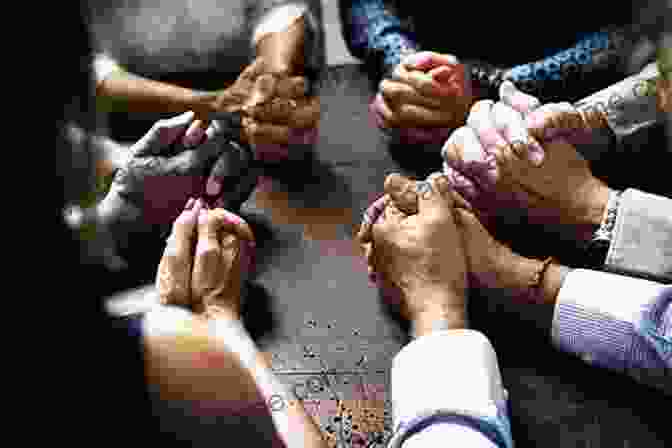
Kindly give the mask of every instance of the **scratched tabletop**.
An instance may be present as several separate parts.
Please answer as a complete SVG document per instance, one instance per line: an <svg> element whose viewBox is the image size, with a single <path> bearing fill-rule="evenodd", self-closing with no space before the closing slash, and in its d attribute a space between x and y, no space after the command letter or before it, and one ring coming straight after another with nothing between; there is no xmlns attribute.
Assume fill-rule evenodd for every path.
<svg viewBox="0 0 672 448"><path fill-rule="evenodd" d="M416 165L437 166L436 152L426 156L426 147L391 148L369 119L366 108L374 89L359 64L330 67L321 90L322 114L319 143L294 163L268 170L250 200L243 206L242 215L252 223L258 242L257 269L246 295L245 322L278 375L296 393L334 447L383 447L391 435L390 368L392 357L407 343L406 329L382 304L377 289L369 283L363 259L353 241L363 211L381 192L385 176L392 171L412 173ZM582 361L552 349L548 335L501 299L472 295L469 307L471 325L491 338L497 352L505 386L509 392L513 434L517 447L670 447L670 400L620 375L591 368ZM278 409L289 404L276 401L270 407ZM453 356L446 352L435 356Z"/></svg>

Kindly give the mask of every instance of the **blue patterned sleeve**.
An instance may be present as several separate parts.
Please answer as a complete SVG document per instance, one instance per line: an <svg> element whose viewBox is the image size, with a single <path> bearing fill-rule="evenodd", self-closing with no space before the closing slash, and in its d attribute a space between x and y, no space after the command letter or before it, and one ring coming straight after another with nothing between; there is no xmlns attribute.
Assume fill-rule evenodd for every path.
<svg viewBox="0 0 672 448"><path fill-rule="evenodd" d="M340 0L339 4L345 42L352 55L362 60L374 70L375 74L379 76L389 71L399 63L404 53L420 50L417 40L411 30L404 26L399 18L384 4L383 0L354 0L350 1Z"/></svg>
<svg viewBox="0 0 672 448"><path fill-rule="evenodd" d="M502 78L510 80L521 90L539 98L542 102L576 100L608 85L623 77L624 69L634 48L635 38L630 29L623 27L604 30L586 35L573 47L555 53L541 60L516 66L504 71Z"/></svg>

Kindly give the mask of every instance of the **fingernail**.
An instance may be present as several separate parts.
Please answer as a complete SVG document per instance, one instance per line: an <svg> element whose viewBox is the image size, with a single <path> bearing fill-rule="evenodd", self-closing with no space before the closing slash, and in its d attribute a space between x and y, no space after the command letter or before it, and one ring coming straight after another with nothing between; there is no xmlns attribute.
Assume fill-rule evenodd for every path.
<svg viewBox="0 0 672 448"><path fill-rule="evenodd" d="M195 202L194 198L189 198L185 206L185 210L191 210Z"/></svg>
<svg viewBox="0 0 672 448"><path fill-rule="evenodd" d="M427 53L415 53L410 55L403 60L404 64L416 67L421 66L428 64L431 60L431 55Z"/></svg>
<svg viewBox="0 0 672 448"><path fill-rule="evenodd" d="M531 163L535 166L540 166L542 163L544 159L544 154L543 149L540 148L542 147L536 147L539 145L533 145L528 152Z"/></svg>
<svg viewBox="0 0 672 448"><path fill-rule="evenodd" d="M211 177L210 179L209 177L206 187L206 193L210 196L216 196L220 194L222 187L222 183L213 177Z"/></svg>
<svg viewBox="0 0 672 448"><path fill-rule="evenodd" d="M199 144L205 133L205 131L200 127L192 128L191 132L186 134L183 139L183 145L188 148L194 147Z"/></svg>

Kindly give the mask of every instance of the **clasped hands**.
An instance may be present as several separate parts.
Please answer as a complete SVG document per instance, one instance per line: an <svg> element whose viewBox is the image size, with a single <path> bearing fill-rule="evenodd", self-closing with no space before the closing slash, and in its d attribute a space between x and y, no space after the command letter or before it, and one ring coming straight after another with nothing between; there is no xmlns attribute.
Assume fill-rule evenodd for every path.
<svg viewBox="0 0 672 448"><path fill-rule="evenodd" d="M544 267L544 262L520 256L494 238L488 229L488 218L501 215L504 210L514 209L526 214L533 221L555 224L563 228L578 242L585 241L601 222L610 192L605 184L593 176L587 162L567 139L572 132L588 133L600 124L596 117L587 116L566 103L540 105L537 100L519 91L510 83L504 83L500 91L501 102L485 100L474 103L465 126L453 133L443 147L442 154L445 160L443 172L432 174L426 181L415 181L394 173L386 178L383 196L366 211L358 236L366 257L372 279L384 288L396 291L403 314L421 328L431 327L431 322L441 317L453 328L461 328L465 322L465 291L472 286L499 289L530 300L538 300L531 291Z"/></svg>
<svg viewBox="0 0 672 448"><path fill-rule="evenodd" d="M211 209L201 200L191 198L173 224L157 273L156 286L163 304L186 308L198 315L222 315L235 320L240 318L241 285L252 266L252 258L255 245L253 234L248 224L238 216L221 208Z"/></svg>
<svg viewBox="0 0 672 448"><path fill-rule="evenodd" d="M389 79L383 79L380 84L378 93L370 106L370 111L377 125L388 132L396 131L400 139L409 143L439 143L445 141L452 130L463 124L470 106L474 101L465 67L454 56L425 51L406 56L394 70Z"/></svg>
<svg viewBox="0 0 672 448"><path fill-rule="evenodd" d="M263 58L258 57L242 72L233 85L223 90L214 98L205 102L203 107L197 111L197 119L187 133L190 141L198 142L207 127L208 121L222 112L238 112L242 114L241 141L256 146L276 146L272 149L284 157L288 155L287 144L312 144L316 137L316 129L320 114L319 99L315 96L308 96L308 80L304 77L272 72ZM258 154L260 158L265 158L268 148Z"/></svg>

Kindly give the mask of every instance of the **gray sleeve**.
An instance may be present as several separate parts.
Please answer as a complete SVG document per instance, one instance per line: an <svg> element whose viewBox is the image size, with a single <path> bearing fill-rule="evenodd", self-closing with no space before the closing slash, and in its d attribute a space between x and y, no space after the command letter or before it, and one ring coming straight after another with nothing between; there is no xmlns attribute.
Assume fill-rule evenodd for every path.
<svg viewBox="0 0 672 448"><path fill-rule="evenodd" d="M626 273L656 279L665 283L672 281L672 199L647 193L634 189L627 189L622 195L618 209L612 241L606 257L605 268L612 271Z"/></svg>
<svg viewBox="0 0 672 448"><path fill-rule="evenodd" d="M655 89L656 81L659 75L656 63L650 63L640 72L620 82L598 92L578 102L575 106L579 109L585 110L591 108L605 112L611 130L619 141L644 129L665 121L664 113L658 110Z"/></svg>

